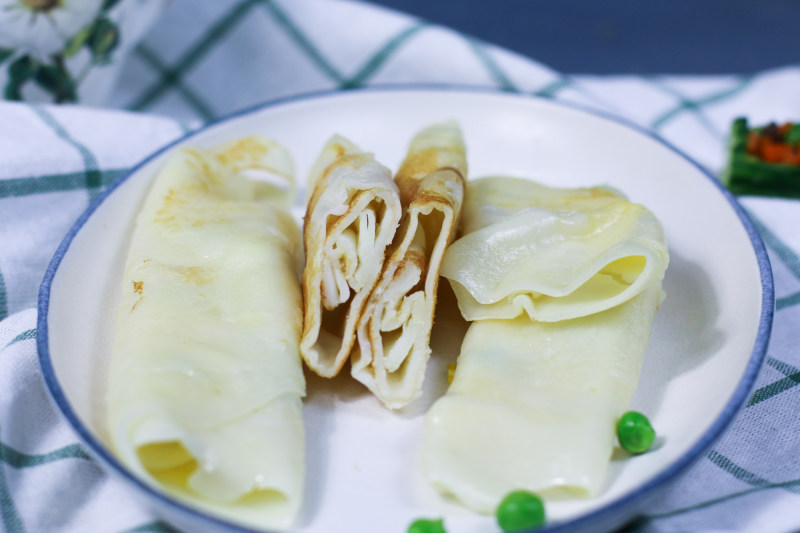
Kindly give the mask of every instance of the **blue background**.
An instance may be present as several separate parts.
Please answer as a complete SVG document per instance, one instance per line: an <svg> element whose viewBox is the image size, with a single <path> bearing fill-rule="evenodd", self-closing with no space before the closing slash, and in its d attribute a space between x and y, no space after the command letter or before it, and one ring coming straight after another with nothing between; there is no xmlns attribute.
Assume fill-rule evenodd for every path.
<svg viewBox="0 0 800 533"><path fill-rule="evenodd" d="M559 71L590 74L625 73L649 74L654 73L747 73L774 67L800 63L800 0L377 0L373 2L451 27L534 58Z"/></svg>

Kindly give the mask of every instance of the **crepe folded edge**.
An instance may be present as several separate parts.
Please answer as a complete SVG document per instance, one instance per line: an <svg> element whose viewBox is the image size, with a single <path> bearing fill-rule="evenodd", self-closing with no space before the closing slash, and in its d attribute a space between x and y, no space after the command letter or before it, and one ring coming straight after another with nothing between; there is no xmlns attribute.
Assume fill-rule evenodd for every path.
<svg viewBox="0 0 800 533"><path fill-rule="evenodd" d="M163 489L178 500L247 526L259 528L289 528L302 507L305 466L301 397L293 394L283 394L245 416L213 428L188 428L176 422L170 414L149 406L131 415L126 428L118 427L124 434L115 437L117 453L138 476ZM213 468L205 461L213 456Z"/></svg>
<svg viewBox="0 0 800 533"><path fill-rule="evenodd" d="M398 190L389 170L346 138L335 134L327 143L310 171L309 181L311 185L303 232L306 261L302 279L304 306L304 323L300 346L301 355L311 370L323 377L332 377L338 374L351 352L356 341L356 327L367 298L378 280L385 258L385 253L395 234L402 213Z"/></svg>
<svg viewBox="0 0 800 533"><path fill-rule="evenodd" d="M465 234L450 247L442 266L442 275L449 280L458 300L459 309L466 320L510 319L523 314L540 321L559 321L602 311L624 303L641 292L654 281L662 278L669 262L669 253L663 228L655 215L642 205L631 202L619 192L606 187L578 188L573 189L548 187L529 180L500 176L475 179L468 186L470 193L465 212Z"/></svg>
<svg viewBox="0 0 800 533"><path fill-rule="evenodd" d="M386 406L393 409L402 408L421 395L422 384L430 353L430 337L435 309L440 266L445 250L453 239L458 228L464 196L464 185L467 174L466 150L460 128L455 121L432 124L419 132L411 140L407 155L395 177L405 214L377 284L369 297L358 325L358 348L351 357L351 375L363 384Z"/></svg>

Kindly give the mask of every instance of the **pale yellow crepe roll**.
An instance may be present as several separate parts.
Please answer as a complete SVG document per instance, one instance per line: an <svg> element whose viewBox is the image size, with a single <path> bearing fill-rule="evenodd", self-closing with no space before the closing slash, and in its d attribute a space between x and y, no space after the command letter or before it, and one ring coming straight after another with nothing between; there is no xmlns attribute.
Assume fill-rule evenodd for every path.
<svg viewBox="0 0 800 533"><path fill-rule="evenodd" d="M310 172L310 194L304 226L304 240L306 260L302 283L304 299L304 324L301 342L301 354L310 368L323 377L335 377L347 360L356 341L356 327L367 299L377 281L384 263L386 249L395 234L401 215L401 209L397 186L392 180L390 171L350 141L338 135L328 141Z"/></svg>
<svg viewBox="0 0 800 533"><path fill-rule="evenodd" d="M107 421L111 442L123 463L143 479L186 503L241 524L262 529L289 527L301 504L304 480L304 431L301 411L305 385L298 348L302 324L299 273L299 228L282 204L288 195L278 187L244 177L243 171L260 171L291 181L294 171L287 151L262 137L248 137L210 149L180 148L170 155L156 176L135 224L121 285L107 393Z"/></svg>
<svg viewBox="0 0 800 533"><path fill-rule="evenodd" d="M490 177L471 181L464 211L463 236L449 248L442 265L442 275L450 280L463 316L469 321L493 318L509 319L524 313L538 321L556 321L599 312L628 300L643 290L650 281L661 278L668 262L668 252L662 227L654 215L643 206L630 202L618 192L606 187L571 189L552 188L522 178Z"/></svg>
<svg viewBox="0 0 800 533"><path fill-rule="evenodd" d="M412 139L407 155L395 177L405 212L377 285L368 299L358 326L358 350L353 352L351 374L365 385L389 408L399 408L405 406L420 395L425 371L430 354L430 335L433 322L440 266L444 252L454 236L458 226L464 194L463 190L467 169L465 148L460 128L453 121L426 127Z"/></svg>
<svg viewBox="0 0 800 533"><path fill-rule="evenodd" d="M636 388L657 306L662 300L661 282L668 262L667 246L660 223L650 212L609 189L552 189L524 180L492 178L469 183L464 218L465 235L447 251L442 272L453 283L464 316L473 320L463 341L453 382L445 396L436 401L426 416L422 457L425 474L434 486L479 512L492 513L503 497L513 490L527 489L549 497L557 493L581 497L597 496L605 487L605 476L612 452L616 419L627 409Z"/></svg>

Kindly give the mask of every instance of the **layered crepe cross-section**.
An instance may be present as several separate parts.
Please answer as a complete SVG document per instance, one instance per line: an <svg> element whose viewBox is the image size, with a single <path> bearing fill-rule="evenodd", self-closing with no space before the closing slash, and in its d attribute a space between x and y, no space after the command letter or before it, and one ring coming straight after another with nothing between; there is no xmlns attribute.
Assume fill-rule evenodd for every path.
<svg viewBox="0 0 800 533"><path fill-rule="evenodd" d="M401 207L397 188L388 169L343 136L334 136L326 145L310 172L310 194L304 226L304 240L306 263L302 281L304 300L304 322L300 353L310 368L323 377L336 376L348 358L356 340L356 327L367 299L377 281L384 263L386 249L395 234L401 215Z"/></svg>
<svg viewBox="0 0 800 533"><path fill-rule="evenodd" d="M424 472L434 486L480 512L491 513L506 494L519 489L531 490L548 497L563 492L584 498L601 493L614 444L614 427L617 419L628 407L636 388L656 310L663 297L661 284L668 262L668 250L662 226L651 212L609 188L553 189L523 179L487 178L470 183L464 216L465 235L446 252L441 274L451 282L464 317L473 321L464 339L452 384L445 396L436 401L426 416L422 456Z"/></svg>
<svg viewBox="0 0 800 533"><path fill-rule="evenodd" d="M305 466L302 403L306 388L298 349L302 323L299 273L299 228L283 204L286 192L264 181L249 180L244 174L254 170L292 181L294 168L287 152L269 139L249 136L208 150L184 147L173 152L157 173L136 221L121 283L121 297L117 311L107 393L107 423L111 444L123 463L149 483L190 504L238 523L257 528L282 528L290 525L301 504Z"/></svg>
<svg viewBox="0 0 800 533"><path fill-rule="evenodd" d="M353 352L351 371L353 377L364 384L389 408L398 408L405 406L420 395L425 371L430 354L430 335L433 322L440 265L445 251L457 231L464 194L464 181L467 175L466 150L460 129L455 122L445 122L425 128L412 138L407 155L395 177L404 211L404 215L377 284L368 299L358 325L358 349Z"/></svg>

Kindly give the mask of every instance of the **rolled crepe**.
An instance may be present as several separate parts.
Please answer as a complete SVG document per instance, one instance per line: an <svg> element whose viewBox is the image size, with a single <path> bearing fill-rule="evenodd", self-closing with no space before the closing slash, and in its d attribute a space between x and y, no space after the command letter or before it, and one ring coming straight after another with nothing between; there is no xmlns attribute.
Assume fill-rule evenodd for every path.
<svg viewBox="0 0 800 533"><path fill-rule="evenodd" d="M418 133L412 140L406 157L395 177L405 214L378 283L369 298L358 326L358 350L353 352L351 374L365 385L389 408L402 408L420 395L430 350L429 342L435 307L440 265L446 248L450 243L458 226L463 198L464 181L467 170L465 148L460 129L453 121L431 126Z"/></svg>
<svg viewBox="0 0 800 533"><path fill-rule="evenodd" d="M660 279L666 267L668 255L662 228L655 216L643 206L630 202L618 192L606 187L575 189L550 188L521 178L484 178L470 182L465 208L464 236L451 246L442 263L442 275L450 280L463 316L468 320L509 319L524 313L534 320L557 321L595 313L627 301L640 292L654 279Z"/></svg>
<svg viewBox="0 0 800 533"><path fill-rule="evenodd" d="M515 288L509 295L526 295L534 305L507 306L508 318L479 318L470 325L461 349L453 381L446 395L435 402L426 417L422 456L424 472L434 486L479 512L492 513L503 497L513 490L527 489L549 497L556 494L586 497L598 495L605 485L605 475L613 449L616 419L628 408L636 387L656 310L662 298L661 281L669 259L661 225L645 208L631 204L609 189L549 189L530 182L494 178L469 184L464 226L473 231L452 245L446 256L442 273L457 285L461 309L482 313L480 299L469 291L475 287L490 294L502 294L508 285ZM485 252L514 283L494 271L475 283L469 276L479 274L477 265L464 263L465 256L479 262ZM609 276L622 287L608 288L593 279ZM570 298L569 286L587 293L580 298ZM478 249L468 253L456 246L463 242ZM546 321L539 319L537 313L567 319ZM553 294L538 289L558 286L561 292ZM538 305L541 298L549 298L545 312ZM638 215L623 214L622 203ZM523 201L543 207L520 208ZM630 258L644 257L649 267ZM476 244L474 235L485 241Z"/></svg>
<svg viewBox="0 0 800 533"><path fill-rule="evenodd" d="M107 392L107 418L111 444L123 463L147 482L188 503L247 526L262 528L287 528L300 507L304 477L304 433L301 408L305 385L298 348L301 328L299 229L289 213L274 201L284 193L268 183L248 179L241 174L252 169L291 179L293 168L287 152L267 138L249 137L208 150L184 148L173 153L157 174L136 221L121 287Z"/></svg>
<svg viewBox="0 0 800 533"><path fill-rule="evenodd" d="M302 356L310 368L322 377L332 377L338 373L350 354L356 339L356 326L367 298L375 285L384 263L386 248L394 236L401 214L398 188L392 180L390 171L344 137L334 136L326 145L312 169L310 179L311 192L304 228L306 263L302 281L304 300L304 323L300 348Z"/></svg>

